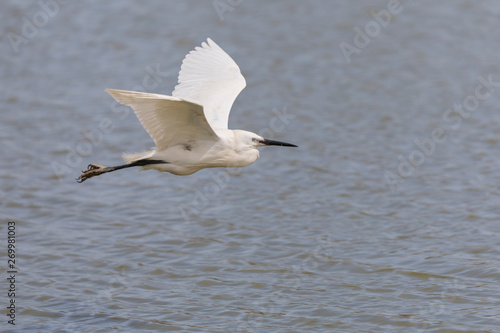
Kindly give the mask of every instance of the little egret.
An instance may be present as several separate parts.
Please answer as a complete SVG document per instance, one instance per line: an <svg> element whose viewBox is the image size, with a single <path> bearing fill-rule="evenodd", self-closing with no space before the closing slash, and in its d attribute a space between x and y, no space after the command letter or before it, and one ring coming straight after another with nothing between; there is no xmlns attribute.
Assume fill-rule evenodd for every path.
<svg viewBox="0 0 500 333"><path fill-rule="evenodd" d="M223 167L243 167L251 164L260 156L257 147L273 145L277 146L298 147L292 144L266 139L250 131L228 129L228 119L231 107L237 96L246 87L246 82L234 60L213 41L209 38L201 46L187 54L182 63L177 85L171 96L149 93L108 89L106 90L117 102L132 107L136 115L157 146L153 150L137 154L123 154L126 164L110 167L92 164L76 179L80 183L92 177L117 170L138 166L144 169L154 169L178 175L190 175L204 168Z"/></svg>

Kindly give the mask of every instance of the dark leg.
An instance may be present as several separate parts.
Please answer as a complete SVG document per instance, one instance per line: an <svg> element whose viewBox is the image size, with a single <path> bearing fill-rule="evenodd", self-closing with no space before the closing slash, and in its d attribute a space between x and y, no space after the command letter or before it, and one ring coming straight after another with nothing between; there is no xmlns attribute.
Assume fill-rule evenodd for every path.
<svg viewBox="0 0 500 333"><path fill-rule="evenodd" d="M86 180L95 176L114 171L126 168L138 166L143 166L153 164L163 164L168 162L160 160L151 160L146 159L140 160L129 164L119 165L120 166L107 167L95 164L90 164L86 170L76 179L79 184Z"/></svg>

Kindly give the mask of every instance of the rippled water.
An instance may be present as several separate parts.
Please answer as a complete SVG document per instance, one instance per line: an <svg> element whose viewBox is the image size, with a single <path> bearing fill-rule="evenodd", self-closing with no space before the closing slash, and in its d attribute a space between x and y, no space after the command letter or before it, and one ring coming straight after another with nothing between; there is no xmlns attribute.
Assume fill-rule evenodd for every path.
<svg viewBox="0 0 500 333"><path fill-rule="evenodd" d="M0 241L6 253L7 221L16 221L16 326L9 325L5 314L0 321L2 332L497 332L500 325L500 237L499 217L500 81L498 21L500 6L497 1L402 1L398 7L386 1L221 1L218 14L211 1L73 2L45 7L36 2L3 1L0 13L2 37L0 98L2 102L0 178L2 183ZM173 88L183 55L210 36L234 58L249 83L234 105L230 127L246 129L300 145L299 149L262 148L260 160L246 168L205 170L186 178L152 171L125 170L77 184L74 179L88 163L117 164L121 152L148 149L153 143L129 109L116 106L104 88L130 89L169 94ZM2 309L8 305L7 283L1 283ZM6 254L1 265L2 279L8 277Z"/></svg>

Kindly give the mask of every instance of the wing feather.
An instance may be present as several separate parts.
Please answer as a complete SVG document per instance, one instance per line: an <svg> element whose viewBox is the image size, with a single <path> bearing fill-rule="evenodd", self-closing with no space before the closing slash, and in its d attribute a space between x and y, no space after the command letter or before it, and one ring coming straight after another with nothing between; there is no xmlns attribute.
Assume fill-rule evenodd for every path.
<svg viewBox="0 0 500 333"><path fill-rule="evenodd" d="M110 89L105 90L119 103L132 107L135 113L143 126L154 141L158 150L163 150L174 145L187 143L193 140L208 140L217 141L218 137L208 123L201 105L186 101L181 98L157 94L129 91Z"/></svg>
<svg viewBox="0 0 500 333"><path fill-rule="evenodd" d="M202 42L201 47L197 47L184 58L179 74L178 83L172 95L197 104L202 105L208 122L214 130L219 129L227 129L230 110L237 96L246 87L246 82L234 60L214 42L209 37L206 42Z"/></svg>

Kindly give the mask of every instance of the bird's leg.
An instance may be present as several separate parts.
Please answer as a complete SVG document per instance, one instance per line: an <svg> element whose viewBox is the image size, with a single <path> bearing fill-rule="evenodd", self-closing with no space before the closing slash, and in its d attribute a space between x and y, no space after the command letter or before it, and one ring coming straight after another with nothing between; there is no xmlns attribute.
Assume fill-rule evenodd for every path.
<svg viewBox="0 0 500 333"><path fill-rule="evenodd" d="M87 170L83 171L82 175L81 175L77 178L77 182L81 183L86 180L95 176L101 175L101 174L113 171L117 170L116 169L116 167L107 167L95 164L89 164Z"/></svg>
<svg viewBox="0 0 500 333"><path fill-rule="evenodd" d="M107 167L95 164L89 164L87 170L83 171L81 175L76 179L79 184L86 180L95 176L101 175L101 174L127 168L138 166L144 166L154 164L167 164L168 162L161 160L157 160L143 159L145 160L140 160L127 164L116 166L111 167Z"/></svg>

